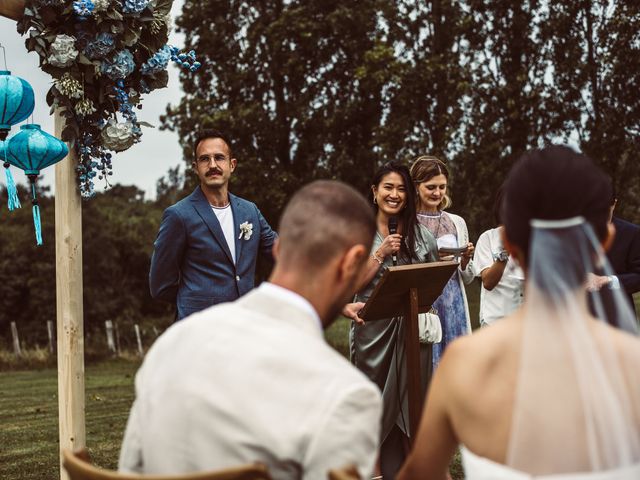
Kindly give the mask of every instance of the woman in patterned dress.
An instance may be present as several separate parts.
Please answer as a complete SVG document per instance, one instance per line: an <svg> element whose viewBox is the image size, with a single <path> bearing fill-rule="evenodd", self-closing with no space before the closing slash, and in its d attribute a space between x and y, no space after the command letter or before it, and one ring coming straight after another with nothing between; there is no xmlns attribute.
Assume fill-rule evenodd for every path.
<svg viewBox="0 0 640 480"><path fill-rule="evenodd" d="M443 161L433 156L420 156L413 162L410 172L417 192L417 219L420 224L426 227L436 239L439 248L448 247L466 247L459 257L459 267L446 285L442 293L434 304L442 323L443 337L441 343L433 345L433 368L436 368L447 345L457 337L471 332L470 317L464 285L473 281L475 273L472 262L474 247L469 241L466 223L462 217L445 211L452 204L448 192L449 171Z"/></svg>

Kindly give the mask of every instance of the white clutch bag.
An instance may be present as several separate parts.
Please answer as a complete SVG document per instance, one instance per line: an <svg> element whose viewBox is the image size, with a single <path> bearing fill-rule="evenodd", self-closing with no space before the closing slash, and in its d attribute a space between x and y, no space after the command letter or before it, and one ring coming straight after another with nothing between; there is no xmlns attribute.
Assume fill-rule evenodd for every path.
<svg viewBox="0 0 640 480"><path fill-rule="evenodd" d="M431 308L430 312L418 314L418 330L419 342L423 344L427 344L440 343L442 340L442 328L439 316L434 308Z"/></svg>

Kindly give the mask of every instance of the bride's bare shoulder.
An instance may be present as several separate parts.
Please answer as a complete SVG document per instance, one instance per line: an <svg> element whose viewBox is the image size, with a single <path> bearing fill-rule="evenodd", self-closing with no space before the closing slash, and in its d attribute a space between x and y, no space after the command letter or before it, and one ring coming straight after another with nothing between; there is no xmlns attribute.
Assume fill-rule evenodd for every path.
<svg viewBox="0 0 640 480"><path fill-rule="evenodd" d="M443 357L440 368L444 369L450 377L455 377L455 383L460 383L468 385L485 382L490 375L503 375L502 369L514 364L514 359L518 357L517 346L521 344L518 340L522 332L518 314L498 321L490 326L476 331L472 334L458 338L448 346Z"/></svg>
<svg viewBox="0 0 640 480"><path fill-rule="evenodd" d="M623 354L627 357L634 358L640 361L640 337L638 336L607 325L603 325L603 328L607 330L614 340L616 348L619 354Z"/></svg>
<svg viewBox="0 0 640 480"><path fill-rule="evenodd" d="M499 354L505 350L505 346L509 350L509 345L513 345L522 332L520 317L519 312L500 320L489 326L475 330L473 334L465 336L459 337L448 347L456 357L465 357L469 356L478 357L492 357Z"/></svg>

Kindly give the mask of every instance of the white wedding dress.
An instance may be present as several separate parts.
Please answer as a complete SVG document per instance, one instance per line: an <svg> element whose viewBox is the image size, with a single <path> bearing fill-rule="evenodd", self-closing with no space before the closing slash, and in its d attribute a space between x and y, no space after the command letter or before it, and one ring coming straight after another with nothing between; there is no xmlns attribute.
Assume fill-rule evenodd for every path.
<svg viewBox="0 0 640 480"><path fill-rule="evenodd" d="M510 431L504 465L484 458L462 446L462 456L467 480L640 480L640 346L635 316L620 290L602 290L588 294L584 284L589 275L613 275L604 253L590 225L580 217L555 221L533 220L527 286L523 310L518 372Z"/></svg>
<svg viewBox="0 0 640 480"><path fill-rule="evenodd" d="M465 480L583 480L636 480L640 479L640 463L627 467L604 471L596 472L589 472L569 474L559 474L536 476L521 472L507 466L477 455L469 450L465 447L461 446L462 461L465 473Z"/></svg>

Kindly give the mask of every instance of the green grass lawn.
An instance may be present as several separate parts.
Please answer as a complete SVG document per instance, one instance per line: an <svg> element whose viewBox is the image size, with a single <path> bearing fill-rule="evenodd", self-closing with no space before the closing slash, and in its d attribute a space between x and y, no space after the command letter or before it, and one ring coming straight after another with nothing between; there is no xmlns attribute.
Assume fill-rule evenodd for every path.
<svg viewBox="0 0 640 480"><path fill-rule="evenodd" d="M46 480L58 478L58 432L57 369L50 369L0 372L0 480ZM111 360L86 367L86 421L87 443L95 464L105 468L115 468L128 413L134 396L133 379L139 363L135 361ZM348 357L348 339L349 321L340 318L326 333L327 340L340 352ZM479 286L476 282L467 288L473 326L477 326L479 295ZM452 464L451 472L454 479L464 479L458 455ZM635 299L637 307L640 312L640 294Z"/></svg>
<svg viewBox="0 0 640 480"><path fill-rule="evenodd" d="M0 391L0 480L46 480L59 478L58 447L59 443L58 436L57 369L46 369L0 373L2 389ZM86 428L87 444L95 464L107 468L115 468L124 429L134 394L133 387L133 377L138 367L137 361L113 360L86 367L85 381L86 385Z"/></svg>

